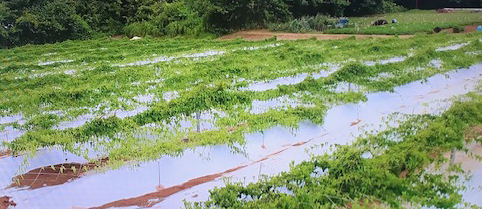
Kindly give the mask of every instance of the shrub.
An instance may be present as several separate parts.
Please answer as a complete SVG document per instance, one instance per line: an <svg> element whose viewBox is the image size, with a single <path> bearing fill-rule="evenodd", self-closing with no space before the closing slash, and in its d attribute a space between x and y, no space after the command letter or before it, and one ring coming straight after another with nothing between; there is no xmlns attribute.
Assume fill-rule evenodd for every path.
<svg viewBox="0 0 482 209"><path fill-rule="evenodd" d="M463 26L457 26L453 27L453 32L456 33L460 33L464 31L465 30Z"/></svg>
<svg viewBox="0 0 482 209"><path fill-rule="evenodd" d="M144 21L140 22L132 23L124 28L124 31L127 36L131 38L135 36L142 36L140 37L149 36L159 36L163 35L160 29L158 28L150 22L148 21Z"/></svg>
<svg viewBox="0 0 482 209"><path fill-rule="evenodd" d="M295 32L300 33L300 32L321 31L327 29L335 24L335 21L331 19L330 18L329 16L321 15L320 14L313 17L309 17L305 16L298 19L295 19L285 23L272 23L268 24L268 28L273 31Z"/></svg>

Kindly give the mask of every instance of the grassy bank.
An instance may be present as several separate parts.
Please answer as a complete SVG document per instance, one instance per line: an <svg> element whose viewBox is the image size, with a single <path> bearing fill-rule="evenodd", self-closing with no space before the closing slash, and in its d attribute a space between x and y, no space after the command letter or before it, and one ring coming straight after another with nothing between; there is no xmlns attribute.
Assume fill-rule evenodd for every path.
<svg viewBox="0 0 482 209"><path fill-rule="evenodd" d="M437 13L433 10L410 10L410 11L399 13L384 14L380 15L364 17L358 17L350 18L350 24L357 27L342 28L340 29L331 29L324 31L324 33L337 34L381 34L398 35L424 33L432 33L435 27L439 27L443 29L475 24L482 24L482 13L473 13L469 11L458 11L451 13ZM371 26L371 23L380 19L386 19L390 24L379 26ZM399 23L391 24L391 19L397 19Z"/></svg>

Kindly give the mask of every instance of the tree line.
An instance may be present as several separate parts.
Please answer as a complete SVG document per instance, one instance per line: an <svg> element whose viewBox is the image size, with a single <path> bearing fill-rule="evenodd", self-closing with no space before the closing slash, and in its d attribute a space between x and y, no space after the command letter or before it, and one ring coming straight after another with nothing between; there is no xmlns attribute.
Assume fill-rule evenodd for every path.
<svg viewBox="0 0 482 209"><path fill-rule="evenodd" d="M233 30L245 28L262 27L269 23L282 23L297 18L309 16L314 16L319 14L333 17L342 16L355 16L400 11L402 7L413 8L415 0L274 0L9 0L0 3L0 48L29 44L35 44L50 43L72 39L86 39L98 36L112 35L116 34L162 36L176 36L180 35L197 36L204 34L222 34ZM480 6L480 0L419 0L420 6L429 5L476 6Z"/></svg>

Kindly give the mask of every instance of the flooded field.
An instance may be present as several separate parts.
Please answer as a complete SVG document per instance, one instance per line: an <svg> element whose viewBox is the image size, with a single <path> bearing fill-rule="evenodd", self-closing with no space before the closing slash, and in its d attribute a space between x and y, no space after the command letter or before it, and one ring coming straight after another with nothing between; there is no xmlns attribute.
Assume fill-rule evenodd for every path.
<svg viewBox="0 0 482 209"><path fill-rule="evenodd" d="M82 42L65 42L44 47L30 46L0 51L1 56L10 61L1 67L0 138L3 142L0 148L0 197L8 196L16 204L16 208L100 208L121 207L134 208L150 206L165 208L179 208L185 206L183 201L202 202L209 200L209 189L226 186L226 182L256 183L266 175L273 176L289 170L292 160L297 164L310 159L314 155L333 152L328 146L350 144L367 131L383 130L390 115L397 113L421 115L426 114L440 115L469 92L479 94L482 77L482 58L479 52L482 45L477 35L442 35L422 36L409 39L319 41L315 40L250 42L239 40L227 41L151 40L98 40ZM482 191L472 190L462 193L465 201L482 206L477 196ZM466 183L473 187L482 186L478 180L471 180ZM377 42L382 42L391 49L380 47ZM475 177L481 171L479 167L473 170ZM453 41L464 44L451 45Z"/></svg>

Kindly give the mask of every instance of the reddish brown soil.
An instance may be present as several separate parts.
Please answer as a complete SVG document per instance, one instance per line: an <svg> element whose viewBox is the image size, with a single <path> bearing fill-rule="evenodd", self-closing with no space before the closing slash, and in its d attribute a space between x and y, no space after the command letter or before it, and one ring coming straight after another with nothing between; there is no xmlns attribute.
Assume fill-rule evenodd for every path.
<svg viewBox="0 0 482 209"><path fill-rule="evenodd" d="M354 121L350 124L350 126L354 126L359 124L361 121L361 119L356 119L358 120Z"/></svg>
<svg viewBox="0 0 482 209"><path fill-rule="evenodd" d="M104 165L109 159L105 158L96 162L83 164L75 163L67 163L59 164L51 166L39 168L32 170L24 174L14 177L13 182L9 187L26 187L29 189L36 189L44 187L59 185L63 184L67 182L72 181L81 177L85 173L85 169L89 170L93 169L98 166Z"/></svg>
<svg viewBox="0 0 482 209"><path fill-rule="evenodd" d="M114 207L127 207L131 206L146 207L151 207L156 204L160 202L165 198L169 196L179 192L193 187L198 185L212 181L222 176L244 168L251 165L264 161L285 151L291 147L295 147L303 145L313 140L311 139L307 141L302 141L294 144L288 145L284 148L261 158L256 161L249 164L243 165L227 170L223 172L204 176L198 178L192 179L180 185L175 186L167 188L141 196L127 199L123 199L119 200L97 207L93 207L90 209L104 209ZM326 134L321 137L328 135Z"/></svg>
<svg viewBox="0 0 482 209"><path fill-rule="evenodd" d="M478 26L479 25L469 25L464 27L464 31L460 33L471 33L476 31ZM447 29L441 30L448 33L454 33L453 30L453 28L449 28Z"/></svg>
<svg viewBox="0 0 482 209"><path fill-rule="evenodd" d="M103 205L99 207L94 207L91 209L101 209L115 207L126 207L130 206L147 207L151 207L155 204L159 203L164 198L181 191L188 189L206 182L208 182L220 177L224 174L230 173L248 166L249 165L243 165L238 167L224 171L225 172L204 176L198 178L192 179L180 185L175 186L163 189L156 192L150 193L142 196L126 199L116 201Z"/></svg>
<svg viewBox="0 0 482 209"><path fill-rule="evenodd" d="M355 36L356 39L375 38L389 38L395 36L385 35L357 35L335 34L308 33L287 33L271 32L267 30L250 30L248 31L242 31L227 35L219 38L219 39L224 40L234 39L238 38L242 38L248 40L262 40L276 36L278 40L292 40L303 39L316 38L320 40L325 39L343 39ZM413 37L412 35L403 35L399 38L408 38Z"/></svg>
<svg viewBox="0 0 482 209"><path fill-rule="evenodd" d="M10 200L11 197L5 196L1 197L0 198L0 209L6 209L10 207L11 206L15 207L16 205L16 203L15 202Z"/></svg>
<svg viewBox="0 0 482 209"><path fill-rule="evenodd" d="M13 153L9 150L0 150L0 158L2 158L10 155Z"/></svg>
<svg viewBox="0 0 482 209"><path fill-rule="evenodd" d="M469 140L476 139L479 137L482 137L482 125L479 125L472 127L466 130L465 134L465 138Z"/></svg>

